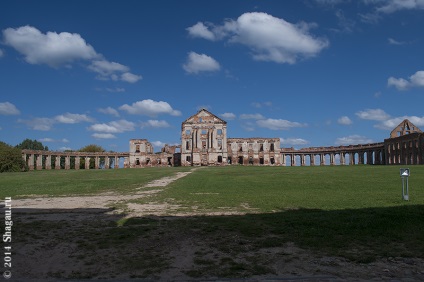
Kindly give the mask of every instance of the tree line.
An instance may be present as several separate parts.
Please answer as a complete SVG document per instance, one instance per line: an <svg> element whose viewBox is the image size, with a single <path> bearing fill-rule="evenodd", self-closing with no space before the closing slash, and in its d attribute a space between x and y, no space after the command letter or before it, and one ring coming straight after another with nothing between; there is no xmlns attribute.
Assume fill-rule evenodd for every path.
<svg viewBox="0 0 424 282"><path fill-rule="evenodd" d="M15 146L12 146L4 142L0 141L0 172L13 172L28 171L28 155L26 162L22 157L22 149L34 150L47 151L50 149L37 140L25 139L20 143ZM91 144L77 150L77 152L105 152L106 150L100 146L95 144ZM60 165L62 169L65 167L65 161L64 157L60 157ZM85 160L83 157L80 161L80 167L81 169L85 168ZM95 161L92 157L90 160L90 169L95 167ZM105 158L100 158L100 166L103 167L105 166ZM71 158L71 168L73 169L75 166L75 158ZM114 160L109 158L109 164L112 168ZM68 150L64 152L73 152ZM43 165L45 164L45 160L43 160Z"/></svg>

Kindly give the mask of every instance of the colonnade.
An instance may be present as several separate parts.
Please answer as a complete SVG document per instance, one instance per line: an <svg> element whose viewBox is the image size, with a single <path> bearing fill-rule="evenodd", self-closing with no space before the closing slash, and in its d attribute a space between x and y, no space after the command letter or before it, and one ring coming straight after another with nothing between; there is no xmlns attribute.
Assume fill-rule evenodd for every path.
<svg viewBox="0 0 424 282"><path fill-rule="evenodd" d="M298 150L291 148L285 148L281 149L281 165L286 166L294 166L298 165L297 158L300 162L299 166L305 166L309 164L310 166L321 165L351 165L360 164L377 165L386 163L385 159L384 142L380 143L375 143L360 145L356 145L333 147L317 147L305 148Z"/></svg>
<svg viewBox="0 0 424 282"><path fill-rule="evenodd" d="M67 170L72 168L77 170L80 169L81 160L84 160L84 169L90 169L90 163L91 159L94 159L94 168L97 169L101 168L101 160L104 160L104 164L103 168L107 169L111 168L111 160L114 168L119 168L120 158L124 158L124 167L128 166L128 161L129 153L92 152L58 152L50 151L28 150L22 150L22 156L27 165L30 170L40 170L44 169L48 170L55 169L65 169ZM73 160L73 167L71 167L71 160Z"/></svg>

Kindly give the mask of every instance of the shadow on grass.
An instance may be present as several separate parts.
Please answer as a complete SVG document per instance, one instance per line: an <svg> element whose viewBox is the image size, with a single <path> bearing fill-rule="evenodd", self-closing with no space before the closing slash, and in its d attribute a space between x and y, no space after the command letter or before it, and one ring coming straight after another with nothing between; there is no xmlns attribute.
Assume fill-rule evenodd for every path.
<svg viewBox="0 0 424 282"><path fill-rule="evenodd" d="M176 254L184 251L193 266L180 270L192 277L250 277L254 275L276 274L269 264L269 258L259 255L263 249L276 248L292 243L319 256L338 256L357 263L369 263L379 258L396 257L408 257L424 258L424 205L406 205L395 207L327 211L306 209L288 210L274 213L218 216L153 216L126 218L122 215L107 214L110 210L94 209L68 210L24 210L14 209L13 213L16 218L13 228L17 254L18 267L24 265L28 268L25 277L38 278L115 278L115 270L125 274L130 278L158 278L164 272L175 266ZM42 276L34 263L28 264L26 260L36 259L41 251L46 254L46 246L60 246L51 251L50 255L55 257L55 252L62 252L65 257L58 257L55 266ZM190 253L186 248L187 242L196 248Z"/></svg>

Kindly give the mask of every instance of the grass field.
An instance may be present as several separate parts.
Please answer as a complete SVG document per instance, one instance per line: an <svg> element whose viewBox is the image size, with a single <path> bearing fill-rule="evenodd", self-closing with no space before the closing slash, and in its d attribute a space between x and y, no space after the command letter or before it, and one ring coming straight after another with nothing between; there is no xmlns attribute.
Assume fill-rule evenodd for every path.
<svg viewBox="0 0 424 282"><path fill-rule="evenodd" d="M133 201L139 204L152 203L166 203L180 207L175 211L169 211L165 217L141 217L112 219L72 226L65 222L60 225L47 221L17 224L16 229L22 244L30 244L30 237L41 238L49 244L62 242L73 243L88 269L98 252L131 256L133 260L112 261L137 277L159 278L161 272L172 266L172 247L181 249L180 243L189 238L189 246L197 246L193 254L193 267L185 272L189 277L245 277L273 273L273 268L269 266L270 256L262 251L291 244L319 255L340 257L359 264L372 262L382 258L424 258L424 166L411 166L409 201L401 200L401 180L398 166L364 166L290 167L204 167L170 184L159 193ZM180 171L187 171L192 168L147 168L91 171L37 171L25 173L0 174L0 197L9 196L16 198L32 195L73 195L92 194L109 191L126 194L154 179L172 175ZM47 277L72 278L86 278L97 277L88 271L72 276L63 274ZM273 259L282 258L288 261L297 259L291 255L279 253ZM46 237L45 230L55 229L55 233ZM232 215L216 215L220 213L235 213ZM176 211L180 216L172 217Z"/></svg>

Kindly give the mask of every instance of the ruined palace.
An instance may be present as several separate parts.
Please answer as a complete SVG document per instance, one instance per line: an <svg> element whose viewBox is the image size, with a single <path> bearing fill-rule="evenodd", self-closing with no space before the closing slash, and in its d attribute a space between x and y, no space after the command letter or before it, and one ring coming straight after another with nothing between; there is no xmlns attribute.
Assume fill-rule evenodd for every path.
<svg viewBox="0 0 424 282"><path fill-rule="evenodd" d="M407 119L403 121L390 133L390 137L383 142L342 146L320 147L311 147L299 149L280 147L280 138L228 138L227 133L227 122L205 109L201 109L195 114L183 121L181 127L181 144L171 146L166 144L160 151L155 153L152 144L146 139L130 139L129 144L129 152L116 153L108 152L100 153L78 152L62 152L23 150L22 155L30 170L53 169L80 169L80 160L84 159L85 169L89 169L90 160L94 159L94 168L119 168L120 159L123 159L123 168L137 168L157 166L212 166L235 165L262 165L266 166L345 165L367 164L372 165L414 165L424 164L424 133Z"/></svg>

